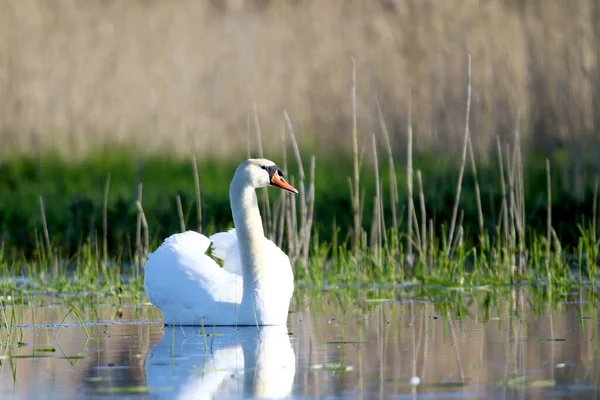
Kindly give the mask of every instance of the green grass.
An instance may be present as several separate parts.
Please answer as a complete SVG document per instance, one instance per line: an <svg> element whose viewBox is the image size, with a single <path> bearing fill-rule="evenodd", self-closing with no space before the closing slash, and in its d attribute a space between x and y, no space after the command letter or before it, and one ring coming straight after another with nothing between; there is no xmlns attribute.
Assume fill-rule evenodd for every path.
<svg viewBox="0 0 600 400"><path fill-rule="evenodd" d="M359 163L362 229L357 243L352 232L354 213L348 185L352 169L352 156L315 154L314 198L310 196L311 173L307 163L309 151L301 151L305 174L305 195L288 196L284 206L281 191L269 190L269 218L263 191L258 192L267 233L293 258L297 285L323 287L357 285L420 283L456 287L526 283L539 285L566 286L596 280L599 245L594 204L597 200L596 179L587 179L580 194L573 194L562 177L569 164L560 154L550 161L551 211L548 215L548 194L544 158L529 153L523 162L507 156L504 176L492 163L477 165L484 231L479 232L476 181L466 168L452 243L447 244L459 169L457 161L427 154L414 155L413 169L422 175L422 193L414 183L412 232L408 232L406 167L392 159L397 181L396 221L393 217L389 164L364 158ZM118 303L125 297L143 301L143 285L138 254L145 253L136 205L139 183L143 184L142 206L148 224L149 252L167 236L181 230L176 198L180 196L184 226L209 234L232 226L227 188L240 157L232 160L198 160L201 192L202 220L198 222L192 159L161 157L132 158L126 149L92 154L81 162L67 162L50 154L36 158L18 157L4 160L0 166L0 213L0 273L5 277L24 276L26 281L1 280L0 295L66 294L111 296ZM289 154L269 156L285 168L291 181L300 188L298 165ZM105 191L108 187L106 214L106 238L103 223ZM294 218L296 229L291 232L287 227ZM297 203L294 211L289 206L289 198ZM308 221L311 207L315 209L312 222ZM379 177L379 189L374 178L376 169ZM312 233L302 237L303 228ZM102 248L106 239L106 259ZM421 209L421 195L426 209Z"/></svg>
<svg viewBox="0 0 600 400"><path fill-rule="evenodd" d="M192 159L160 158L132 159L124 149L109 153L92 154L82 162L70 163L49 155L36 159L24 157L2 162L0 167L0 235L5 246L4 251L13 254L17 250L29 259L37 249L36 238L42 228L39 197L43 196L50 238L61 250L73 254L86 242L102 235L103 193L106 180L110 174L108 204L108 243L111 254L127 257L133 244L137 214L135 203L138 183L143 183L143 205L150 230L150 237L158 241L179 229L176 196L180 194L186 227L197 229L195 206ZM347 178L352 174L351 158L338 156L333 159L317 156L317 174L315 178L315 226L322 240L330 241L334 234L334 223L343 232L352 226L352 207L348 192ZM229 207L228 186L239 159L232 160L199 160L204 230L225 229L232 221ZM427 214L432 217L438 230L450 220L458 167L455 162L431 155L415 157L414 165L422 172ZM554 175L553 210L554 228L564 244L576 245L580 235L578 224L592 218L593 180L588 183L581 198L564 189L560 174ZM538 232L545 228L546 209L544 160L535 159L525 168L527 225ZM493 234L499 215L501 196L497 166L479 168L485 224L489 234ZM477 232L477 214L474 187L471 177L467 175L463 183L461 206L464 216L465 236L471 236ZM361 187L365 194L363 228L369 230L375 189L372 165L363 165L361 169ZM403 166L396 165L399 190L399 212L406 208L406 177ZM381 175L385 219L390 222L391 211L387 195L389 188L388 170L382 168ZM399 228L407 229L405 215ZM290 173L297 175L294 166L290 165ZM271 189L270 196L278 197L278 193ZM280 163L282 157L271 157Z"/></svg>

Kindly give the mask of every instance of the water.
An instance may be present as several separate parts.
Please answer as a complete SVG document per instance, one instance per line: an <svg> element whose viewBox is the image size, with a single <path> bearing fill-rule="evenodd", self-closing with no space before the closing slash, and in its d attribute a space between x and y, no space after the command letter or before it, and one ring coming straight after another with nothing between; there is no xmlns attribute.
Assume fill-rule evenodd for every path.
<svg viewBox="0 0 600 400"><path fill-rule="evenodd" d="M409 290L358 291L299 293L293 304L287 327L244 328L186 327L162 327L160 312L149 306L123 306L119 309L109 304L77 304L91 335L88 339L76 315L71 313L58 329L70 307L55 306L52 298L33 299L33 306L6 306L6 317L12 327L9 344L7 328L0 329L0 397L19 399L131 398L182 399L259 397L266 398L417 398L430 399L597 398L599 381L598 300L595 292L574 292L560 299L526 290L509 289L499 293L482 290L470 294L444 289L425 291L421 288Z"/></svg>

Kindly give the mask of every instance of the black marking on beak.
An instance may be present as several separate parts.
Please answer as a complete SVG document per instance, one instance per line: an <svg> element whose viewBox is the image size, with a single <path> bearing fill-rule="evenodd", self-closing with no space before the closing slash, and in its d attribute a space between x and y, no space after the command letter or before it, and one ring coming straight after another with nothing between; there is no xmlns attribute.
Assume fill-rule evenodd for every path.
<svg viewBox="0 0 600 400"><path fill-rule="evenodd" d="M269 181L271 182L275 173L279 173L281 177L282 176L283 176L280 169L275 165L270 165L272 166L263 166L263 170L264 169L268 172L269 176Z"/></svg>
<svg viewBox="0 0 600 400"><path fill-rule="evenodd" d="M296 194L299 192L295 188L285 181L284 176L284 172L279 168L275 165L270 166L262 166L269 174L269 182L271 186L277 187L288 191Z"/></svg>

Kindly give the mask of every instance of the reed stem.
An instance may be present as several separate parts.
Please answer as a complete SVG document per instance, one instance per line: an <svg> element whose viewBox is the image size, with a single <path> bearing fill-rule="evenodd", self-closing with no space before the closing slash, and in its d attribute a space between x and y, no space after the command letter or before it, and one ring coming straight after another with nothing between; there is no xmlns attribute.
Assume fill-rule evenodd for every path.
<svg viewBox="0 0 600 400"><path fill-rule="evenodd" d="M351 192L353 212L354 228L354 248L356 253L359 249L359 245L361 236L361 212L360 208L359 169L358 146L357 118L356 91L356 68L355 59L352 57L352 136L353 152L354 180L352 185L351 183Z"/></svg>
<svg viewBox="0 0 600 400"><path fill-rule="evenodd" d="M194 181L196 204L197 231L202 234L202 212L201 193L199 175L199 173L196 156L194 154L193 159L193 165Z"/></svg>
<svg viewBox="0 0 600 400"><path fill-rule="evenodd" d="M263 225L265 228L266 236L270 238L271 240L275 240L273 231L272 226L271 209L268 188L262 188L263 207L263 211L261 215L263 216ZM262 133L260 125L259 116L257 106L255 102L253 102L253 108L255 127L255 132L257 137L257 141L258 153L259 158L264 158L263 146L262 141Z"/></svg>
<svg viewBox="0 0 600 400"><path fill-rule="evenodd" d="M177 208L179 221L180 225L180 232L184 232L186 231L186 227L184 219L183 211L182 207L181 198L179 194L177 194L176 197Z"/></svg>
<svg viewBox="0 0 600 400"><path fill-rule="evenodd" d="M103 258L105 265L108 261L108 245L107 241L108 231L108 200L111 176L109 172L106 180L104 190L103 213Z"/></svg>
<svg viewBox="0 0 600 400"><path fill-rule="evenodd" d="M43 231L45 243L44 259L48 260L48 258L51 253L51 246L50 242L48 226L45 211L43 196L39 197L40 208L42 220Z"/></svg>
<svg viewBox="0 0 600 400"><path fill-rule="evenodd" d="M383 134L386 149L388 157L389 180L390 194L390 202L392 217L393 234L398 234L398 220L397 216L398 198L398 192L395 165L389 136L388 132L380 105L379 101L377 98L378 118L380 123L380 127Z"/></svg>
<svg viewBox="0 0 600 400"><path fill-rule="evenodd" d="M142 256L140 261L146 259L148 254L149 248L149 234L148 225L142 206L141 202L137 201L136 202L136 206L141 217L141 223L143 228L144 234L144 246L142 252Z"/></svg>
<svg viewBox="0 0 600 400"><path fill-rule="evenodd" d="M595 177L593 197L593 202L592 223L593 244L596 245L596 239L598 234L597 227L597 221L598 217L597 213L598 201L599 181L599 177L597 174Z"/></svg>
<svg viewBox="0 0 600 400"><path fill-rule="evenodd" d="M426 256L427 252L427 227L426 229L427 224L425 203L422 180L421 171L417 169L417 179L419 190L419 195L421 214L421 235L422 239L421 246L421 254Z"/></svg>
<svg viewBox="0 0 600 400"><path fill-rule="evenodd" d="M502 198L500 214L500 218L502 222L502 227L504 242L503 247L507 247L509 244L509 217L507 199L508 199L505 178L502 147L500 141L499 136L496 136L497 147L500 178L501 190Z"/></svg>
<svg viewBox="0 0 600 400"><path fill-rule="evenodd" d="M468 147L470 163L472 167L472 171L474 182L475 196L478 215L479 233L482 238L484 234L484 219L483 215L480 189L478 179L477 169L475 161L472 143L471 137L469 134L468 141Z"/></svg>
<svg viewBox="0 0 600 400"><path fill-rule="evenodd" d="M470 133L469 128L471 101L471 56L469 53L468 60L468 68L467 99L465 117L465 127L462 153L461 158L461 162L458 179L455 199L453 209L451 222L448 237L446 252L449 256L452 245L454 232L458 210L460 200L463 176L464 174L469 137Z"/></svg>
<svg viewBox="0 0 600 400"><path fill-rule="evenodd" d="M549 159L546 159L546 167L547 189L547 222L546 245L546 263L548 278L550 274L550 265L551 243L552 215L552 206L551 183L551 176L550 163Z"/></svg>
<svg viewBox="0 0 600 400"><path fill-rule="evenodd" d="M406 261L408 266L412 267L414 260L412 244L413 236L413 212L414 207L413 196L413 162L412 158L413 146L413 136L411 114L412 114L411 103L409 100L409 108L408 129L407 136L408 134L407 155L407 180L408 200L407 239L407 254Z"/></svg>

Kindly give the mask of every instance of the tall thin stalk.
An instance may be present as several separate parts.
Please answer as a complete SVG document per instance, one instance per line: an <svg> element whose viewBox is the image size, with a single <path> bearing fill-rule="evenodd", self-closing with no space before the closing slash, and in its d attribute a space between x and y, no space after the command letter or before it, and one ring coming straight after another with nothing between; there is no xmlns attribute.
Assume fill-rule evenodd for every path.
<svg viewBox="0 0 600 400"><path fill-rule="evenodd" d="M255 102L253 102L253 112L254 118L255 132L257 140L257 148L258 156L263 159L264 155L262 141L262 135L261 131L259 118L257 106Z"/></svg>
<svg viewBox="0 0 600 400"><path fill-rule="evenodd" d="M143 228L144 234L144 246L142 252L142 256L140 260L140 263L141 261L146 259L148 254L149 248L149 233L147 221L143 210L142 205L139 201L136 201L136 206L141 217L141 223Z"/></svg>
<svg viewBox="0 0 600 400"><path fill-rule="evenodd" d="M176 195L176 200L178 215L180 226L180 232L184 232L186 231L186 227L183 212L181 200L181 198L179 194Z"/></svg>
<svg viewBox="0 0 600 400"><path fill-rule="evenodd" d="M510 182L511 204L511 209L513 212L515 225L518 236L518 255L517 268L522 276L525 264L525 223L524 192L523 169L520 141L520 131L519 127L520 119L520 114L515 127L515 145L513 149L511 178Z"/></svg>
<svg viewBox="0 0 600 400"><path fill-rule="evenodd" d="M369 247L374 257L373 257L375 265L379 267L380 266L379 237L379 228L377 224L379 218L378 213L380 208L375 205L379 202L378 196L373 196L373 202L374 206L372 210L371 230Z"/></svg>
<svg viewBox="0 0 600 400"><path fill-rule="evenodd" d="M466 160L466 156L470 132L469 128L471 101L471 56L469 53L468 60L468 72L467 95L467 100L465 116L465 126L463 148L461 159L461 163L457 185L457 189L453 208L452 217L448 237L446 252L449 256L452 245L454 232L458 210L460 200L462 183Z"/></svg>
<svg viewBox="0 0 600 400"><path fill-rule="evenodd" d="M103 213L103 253L104 263L106 264L108 260L108 246L107 242L108 228L108 200L110 184L111 174L109 173L106 180L104 190Z"/></svg>
<svg viewBox="0 0 600 400"><path fill-rule="evenodd" d="M547 189L547 222L546 245L546 263L548 278L550 274L550 263L551 241L552 217L552 206L551 183L551 176L550 163L549 159L546 159L546 167Z"/></svg>
<svg viewBox="0 0 600 400"><path fill-rule="evenodd" d="M381 193L378 159L376 139L374 133L372 136L372 145L375 186L376 190L374 206L374 219L373 223L374 229L374 241L373 245L376 251L376 256L377 264L381 265L381 258L382 238L385 238L385 228L383 225L383 216L382 218L383 203Z"/></svg>
<svg viewBox="0 0 600 400"><path fill-rule="evenodd" d="M304 264L308 266L308 261L310 244L314 212L315 196L315 179L316 159L314 155L311 158L310 177L309 190L307 202L307 206L308 210L304 230L305 230L304 247L303 246L304 254Z"/></svg>
<svg viewBox="0 0 600 400"><path fill-rule="evenodd" d="M311 160L311 179L308 194L306 190L306 179L302 161L298 145L295 136L292 123L287 111L284 110L284 117L286 121L288 132L298 167L299 175L299 183L300 221L299 233L296 225L294 225L292 231L297 232L296 242L293 246L296 252L294 256L298 257L302 251L302 263L306 274L308 275L308 254L312 229L312 224L314 204L314 178L315 160L314 155ZM289 218L293 224L296 220L295 200L291 199L292 210L292 217Z"/></svg>
<svg viewBox="0 0 600 400"><path fill-rule="evenodd" d="M421 235L422 239L421 248L421 254L425 257L427 250L427 227L426 229L427 224L425 203L422 180L421 171L417 169L417 179L419 190L419 195L421 214Z"/></svg>
<svg viewBox="0 0 600 400"><path fill-rule="evenodd" d="M352 201L354 228L354 248L356 253L358 251L361 234L361 220L359 178L358 137L357 128L356 83L356 66L354 58L352 58L352 134L353 152L354 180L350 186Z"/></svg>
<svg viewBox="0 0 600 400"><path fill-rule="evenodd" d="M408 199L407 240L407 254L406 261L408 266L412 267L414 260L412 244L413 238L413 214L414 210L413 193L413 162L412 158L413 148L412 116L411 103L409 102L408 134L407 155L407 179Z"/></svg>
<svg viewBox="0 0 600 400"><path fill-rule="evenodd" d="M143 254L143 250L141 241L142 229L142 214L138 210L136 229L136 245L135 250L136 278L139 277L139 267L141 266ZM137 203L142 204L143 186L142 182L139 182L137 186Z"/></svg>
<svg viewBox="0 0 600 400"><path fill-rule="evenodd" d="M474 157L472 142L470 135L468 137L468 148L470 163L472 168L472 172L474 181L476 204L478 213L479 233L482 238L484 234L484 221L482 207L481 196L480 189L478 181L477 169Z"/></svg>
<svg viewBox="0 0 600 400"><path fill-rule="evenodd" d="M277 238L276 243L278 247L282 246L283 242L285 227L287 204L287 194L282 192L280 196L280 203L278 211L276 214L277 216L276 222L277 230Z"/></svg>
<svg viewBox="0 0 600 400"><path fill-rule="evenodd" d="M413 200L413 210L412 214L413 230L414 231L412 240L416 246L418 250L422 248L421 244L423 240L421 236L419 224L415 209L414 202ZM412 255L410 261L411 263L414 262L414 255Z"/></svg>
<svg viewBox="0 0 600 400"><path fill-rule="evenodd" d="M593 201L592 224L592 228L593 242L595 246L597 234L597 217L598 219L597 210L598 202L599 180L599 176L597 175L596 174L595 179L593 197Z"/></svg>
<svg viewBox="0 0 600 400"><path fill-rule="evenodd" d="M397 216L398 198L398 192L396 174L392 151L391 144L388 132L380 105L379 101L377 98L378 117L382 133L383 133L385 146L388 157L389 180L390 194L390 203L392 215L392 221L393 231L395 235L398 234L398 220Z"/></svg>
<svg viewBox="0 0 600 400"><path fill-rule="evenodd" d="M497 147L500 178L502 199L501 206L500 214L502 222L502 229L504 237L504 245L501 247L507 247L509 242L509 229L507 197L507 191L506 187L504 167L503 162L503 154L502 147L500 141L499 136L496 136Z"/></svg>
<svg viewBox="0 0 600 400"><path fill-rule="evenodd" d="M517 229L518 219L517 212L515 211L516 205L515 206L516 200L514 185L515 186L515 155L511 157L510 149L508 145L505 154L507 173L507 180L508 198L507 202L508 206L507 211L509 215L510 245L510 249L509 253L513 259L510 260L514 276L514 269L516 265L516 261L514 258L515 249L517 248L517 243L518 227Z"/></svg>
<svg viewBox="0 0 600 400"><path fill-rule="evenodd" d="M304 169L302 163L298 146L295 137L291 120L286 110L284 110L284 116L287 126L287 130L298 166L299 180L298 184L300 208L300 232L297 228L296 199L291 199L291 203L293 204L292 213L293 211L292 217L293 223L292 227L294 232L294 247L297 251L295 255L297 257L302 249L303 237L303 233L302 225L306 215L306 206L305 199L306 193L304 184L305 178ZM305 272L309 273L306 265L304 265Z"/></svg>
<svg viewBox="0 0 600 400"><path fill-rule="evenodd" d="M281 247L283 243L283 239L285 235L285 222L287 218L287 212L288 206L287 202L288 196L282 192L280 196L281 206L280 204L281 217L279 223L279 235L277 241L278 247ZM287 174L288 170L287 161L286 132L286 128L284 124L281 134L281 142L283 162L282 166L285 173Z"/></svg>
<svg viewBox="0 0 600 400"><path fill-rule="evenodd" d="M271 209L268 188L262 188L263 204L263 223L266 227L266 234L271 240L275 240L274 235L271 224ZM253 108L255 127L255 131L257 138L258 155L260 158L264 158L264 155L262 141L262 135L259 118L256 102L253 102Z"/></svg>
<svg viewBox="0 0 600 400"><path fill-rule="evenodd" d="M247 117L247 121L246 138L246 154L247 158L252 158L252 154L251 147L252 149L250 130L250 116L248 113Z"/></svg>
<svg viewBox="0 0 600 400"><path fill-rule="evenodd" d="M288 229L290 234L288 235L289 241L289 249L290 259L292 260L292 264L294 264L300 251L300 245L298 229L297 212L297 203L295 198L291 198L289 202L290 206L288 209L289 212L287 221L288 223ZM290 177L290 181L293 187L296 185L294 177Z"/></svg>
<svg viewBox="0 0 600 400"><path fill-rule="evenodd" d="M434 255L435 248L434 247L434 235L433 220L429 219L429 254L428 271L430 276L432 274Z"/></svg>
<svg viewBox="0 0 600 400"><path fill-rule="evenodd" d="M201 193L199 177L199 173L196 156L194 154L193 159L193 165L194 181L196 204L197 231L202 234L202 212Z"/></svg>
<svg viewBox="0 0 600 400"><path fill-rule="evenodd" d="M45 211L44 201L43 200L43 196L40 196L39 199L42 222L44 237L46 249L45 250L45 260L46 258L47 260L51 253L51 247L47 222Z"/></svg>

